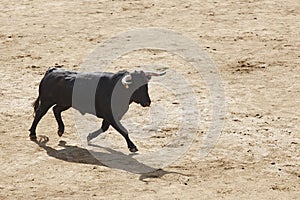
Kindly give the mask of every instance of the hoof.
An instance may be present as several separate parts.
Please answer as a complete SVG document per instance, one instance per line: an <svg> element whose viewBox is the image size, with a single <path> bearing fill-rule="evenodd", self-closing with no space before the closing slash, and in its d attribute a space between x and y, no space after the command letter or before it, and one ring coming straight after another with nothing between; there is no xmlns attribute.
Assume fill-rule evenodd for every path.
<svg viewBox="0 0 300 200"><path fill-rule="evenodd" d="M92 139L96 138L99 134L91 133L87 136L87 142L89 143Z"/></svg>
<svg viewBox="0 0 300 200"><path fill-rule="evenodd" d="M90 134L87 136L87 142L89 143L93 138Z"/></svg>
<svg viewBox="0 0 300 200"><path fill-rule="evenodd" d="M132 152L133 153L138 151L137 147L131 147L133 148L129 148L130 152Z"/></svg>
<svg viewBox="0 0 300 200"><path fill-rule="evenodd" d="M91 140L88 136L87 139L87 144L91 144L91 142L92 138Z"/></svg>
<svg viewBox="0 0 300 200"><path fill-rule="evenodd" d="M30 135L30 140L33 141L37 141L37 139L36 135Z"/></svg>
<svg viewBox="0 0 300 200"><path fill-rule="evenodd" d="M58 130L58 132L57 132L60 138L63 134L64 132L64 131Z"/></svg>

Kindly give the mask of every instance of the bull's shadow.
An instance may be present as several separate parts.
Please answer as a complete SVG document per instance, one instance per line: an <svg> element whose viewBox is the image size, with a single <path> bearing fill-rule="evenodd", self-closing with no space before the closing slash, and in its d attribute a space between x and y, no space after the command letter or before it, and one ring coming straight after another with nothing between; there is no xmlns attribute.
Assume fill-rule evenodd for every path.
<svg viewBox="0 0 300 200"><path fill-rule="evenodd" d="M56 149L47 145L49 138L45 136L40 135L38 140L33 141L40 147L44 149L49 156L61 160L69 162L80 163L84 164L99 165L104 166L104 165L100 163L97 159L90 154L88 150L77 146L68 145L67 146L65 141L59 141L58 147L59 146L64 147L64 149Z"/></svg>
<svg viewBox="0 0 300 200"><path fill-rule="evenodd" d="M113 150L113 149L96 145L91 145L93 149L98 148L102 150L101 152L96 151L92 150L88 150L77 146L67 145L65 141L60 141L59 144L60 147L63 147L63 149L56 149L47 145L48 140L49 141L48 137L44 136L39 136L40 139L35 141L35 143L45 150L49 156L54 157L54 158L68 162L87 164L94 165L104 166L125 171L132 173L141 175L139 179L143 181L147 178L159 178L167 174L172 173L184 175L180 173L174 172L170 172L160 169L156 169L139 162L130 155L127 155L121 152ZM103 158L106 160L106 164L100 162L99 158ZM107 152L103 152L104 149Z"/></svg>

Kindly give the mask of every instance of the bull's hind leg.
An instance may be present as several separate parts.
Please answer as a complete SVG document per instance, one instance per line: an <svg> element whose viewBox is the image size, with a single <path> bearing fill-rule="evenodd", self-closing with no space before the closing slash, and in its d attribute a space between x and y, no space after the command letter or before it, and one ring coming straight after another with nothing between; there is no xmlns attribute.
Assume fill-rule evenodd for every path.
<svg viewBox="0 0 300 200"><path fill-rule="evenodd" d="M87 140L88 142L94 138L98 136L102 133L108 130L108 129L110 125L110 123L108 121L104 120L103 119L101 128L91 133L87 136Z"/></svg>
<svg viewBox="0 0 300 200"><path fill-rule="evenodd" d="M35 117L30 129L29 128L30 134L30 136L29 134L31 140L36 140L37 136L36 138L36 128L39 122L42 118L47 112L52 105L53 107L53 103L49 102L44 102L42 101L38 107L35 113Z"/></svg>
<svg viewBox="0 0 300 200"><path fill-rule="evenodd" d="M64 131L64 124L62 120L61 113L61 112L66 110L70 108L70 106L65 106L55 105L53 108L53 112L55 117L58 124L58 132L57 132L60 137L63 135Z"/></svg>

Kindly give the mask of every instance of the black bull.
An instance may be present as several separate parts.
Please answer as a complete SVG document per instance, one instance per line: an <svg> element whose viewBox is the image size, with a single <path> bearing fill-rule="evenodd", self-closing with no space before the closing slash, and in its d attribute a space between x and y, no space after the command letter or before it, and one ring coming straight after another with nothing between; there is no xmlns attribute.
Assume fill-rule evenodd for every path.
<svg viewBox="0 0 300 200"><path fill-rule="evenodd" d="M98 72L88 73L82 73L63 70L64 69L50 68L46 73L39 85L39 96L33 104L35 115L34 120L30 129L30 140L36 140L36 129L37 125L42 118L52 106L54 115L58 124L58 135L61 136L64 132L64 124L61 117L61 112L66 110L72 107L84 114L89 113L103 119L101 129L92 133L87 136L87 140L89 141L108 129L110 125L120 133L125 138L128 147L131 152L135 152L139 150L130 139L128 135L128 131L123 127L120 121L129 108L129 105L133 102L137 103L145 107L150 106L151 102L148 92L148 82L152 76L160 76L166 73L160 73L162 74L139 71L135 71L131 73L125 71L121 71L117 73Z"/></svg>

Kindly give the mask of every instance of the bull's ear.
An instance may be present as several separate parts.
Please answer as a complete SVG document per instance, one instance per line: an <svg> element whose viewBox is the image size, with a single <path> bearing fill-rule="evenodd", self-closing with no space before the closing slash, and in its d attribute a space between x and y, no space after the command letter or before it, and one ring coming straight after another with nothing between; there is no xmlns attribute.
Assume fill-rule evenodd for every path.
<svg viewBox="0 0 300 200"><path fill-rule="evenodd" d="M130 84L132 84L132 76L129 74L128 74L124 76L121 81L122 83L122 85L126 86L124 87L128 89Z"/></svg>
<svg viewBox="0 0 300 200"><path fill-rule="evenodd" d="M126 90L127 89L129 88L129 84L122 84Z"/></svg>

